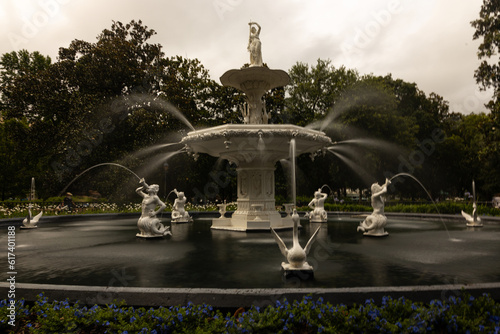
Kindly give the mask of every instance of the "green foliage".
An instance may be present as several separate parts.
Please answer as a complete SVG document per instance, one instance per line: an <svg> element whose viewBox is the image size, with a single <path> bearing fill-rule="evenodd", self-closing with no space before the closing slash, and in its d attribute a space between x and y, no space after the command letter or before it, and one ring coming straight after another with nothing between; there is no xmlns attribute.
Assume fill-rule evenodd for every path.
<svg viewBox="0 0 500 334"><path fill-rule="evenodd" d="M209 305L193 305L151 308L140 308L128 307L123 303L89 307L76 304L72 305L67 301L50 301L41 293L31 307L22 300L15 304L15 328L8 324L9 309L7 300L0 301L0 329L16 333L105 333L218 333L362 333L371 332L408 333L435 332L458 333L495 332L500 329L500 305L487 295L475 298L463 291L461 297L451 297L447 300L433 300L428 304L413 302L402 297L398 299L383 297L380 303L376 304L373 300L366 300L364 304L350 306L329 304L320 298L315 301L308 295L301 300L290 303L285 299L263 309L253 306L247 311L240 308L232 315L223 313Z"/></svg>
<svg viewBox="0 0 500 334"><path fill-rule="evenodd" d="M307 64L298 62L289 71L289 75L291 79L291 84L287 88L287 92L289 96L285 101L290 118L285 122L303 126L307 125L325 116L345 89L355 83L358 77L357 72L344 67L336 68L332 65L330 60L324 60L318 59L316 65L311 67Z"/></svg>
<svg viewBox="0 0 500 334"><path fill-rule="evenodd" d="M447 201L445 202L439 202L435 204L387 204L384 209L387 212L416 213L450 214L460 214L462 210L469 213L473 211L472 203L464 203ZM477 211L478 215L500 216L500 210L486 205L477 205Z"/></svg>
<svg viewBox="0 0 500 334"><path fill-rule="evenodd" d="M496 0L484 0L479 13L479 18L471 22L472 27L476 29L472 39L481 39L477 54L479 59L482 60L474 75L478 84L483 89L493 88L493 99L487 104L490 109L497 118L500 118L499 100L500 94L500 87L499 83L500 73L500 65L498 61L498 56L500 49L500 31L498 28L500 24L500 3Z"/></svg>

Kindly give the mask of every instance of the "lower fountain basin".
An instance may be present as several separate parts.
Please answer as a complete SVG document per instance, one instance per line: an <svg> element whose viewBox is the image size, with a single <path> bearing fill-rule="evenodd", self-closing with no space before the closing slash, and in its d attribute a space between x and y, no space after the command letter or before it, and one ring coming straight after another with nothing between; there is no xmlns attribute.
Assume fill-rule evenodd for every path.
<svg viewBox="0 0 500 334"><path fill-rule="evenodd" d="M462 220L447 222L416 220L388 217L387 229L390 233L389 237L378 239L364 237L355 230L361 219L338 215L322 225L322 229L306 260L314 267L314 279L304 282L297 280L283 281L280 266L284 260L270 232L244 233L212 230L210 219L198 219L188 224L171 224L173 236L154 240L135 238L137 218L107 220L95 218L87 221L64 221L49 217L39 223L39 229L16 231L16 283L25 283L111 287L220 288L248 289L253 288L325 288L415 286L442 284L468 284L500 282L499 256L500 222L485 222L482 228L468 228ZM304 245L318 225L302 219L299 240ZM292 231L279 231L280 235L287 245L291 244ZM7 229L0 229L0 243L7 245ZM7 264L7 252L0 253L0 260Z"/></svg>

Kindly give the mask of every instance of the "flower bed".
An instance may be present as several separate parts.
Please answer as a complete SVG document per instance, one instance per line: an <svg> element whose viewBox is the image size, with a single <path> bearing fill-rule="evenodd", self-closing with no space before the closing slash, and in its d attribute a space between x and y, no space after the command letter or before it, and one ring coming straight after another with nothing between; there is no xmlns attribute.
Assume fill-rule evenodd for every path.
<svg viewBox="0 0 500 334"><path fill-rule="evenodd" d="M70 212L66 210L59 210L57 203L47 202L34 202L31 210L33 215L43 211L45 215L87 214L112 213L141 213L141 203L132 203L120 205L113 203L88 203L76 202L76 207L74 211ZM0 203L0 219L9 218L26 217L28 214L28 205L27 201L22 203L9 203L9 205L3 204ZM219 209L216 204L195 205L188 202L184 208L188 211L218 211ZM172 211L173 203L166 203L165 211L167 212ZM227 210L235 210L236 206L236 203L228 203Z"/></svg>
<svg viewBox="0 0 500 334"><path fill-rule="evenodd" d="M487 295L475 298L463 292L462 298L450 297L447 301L434 300L427 304L415 303L403 298L395 299L384 297L378 305L372 300L367 300L363 305L333 305L323 302L321 298L315 301L309 295L299 302L276 301L275 305L264 308L253 307L247 310L240 309L226 314L208 305L194 305L152 308L148 309L129 307L124 304L88 307L77 304L72 305L67 301L49 301L42 293L34 304L28 305L22 300L17 302L15 308L15 327L9 324L9 304L7 300L0 301L0 330L16 333L183 333L365 333L422 333L426 332L453 333L500 333L500 305Z"/></svg>

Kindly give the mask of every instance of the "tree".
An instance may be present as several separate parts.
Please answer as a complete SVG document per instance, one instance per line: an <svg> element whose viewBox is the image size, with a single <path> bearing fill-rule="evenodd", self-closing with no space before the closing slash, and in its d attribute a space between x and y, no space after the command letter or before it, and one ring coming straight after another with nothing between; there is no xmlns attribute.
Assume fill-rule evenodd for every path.
<svg viewBox="0 0 500 334"><path fill-rule="evenodd" d="M5 120L26 121L29 132L23 137L23 149L32 153L32 160L37 162L32 171L38 171L45 182L47 195L57 194L62 187L78 173L95 164L123 160L131 169L147 162L151 155L139 157L131 153L153 144L164 141L166 137L188 127L179 121L181 115L195 123L208 122L212 117L213 107L207 102L211 90L216 89L216 84L208 78L208 73L198 61L180 57L164 58L160 45L148 43L155 32L143 25L141 21L132 21L127 24L114 21L110 29L104 29L95 43L78 40L73 40L67 48L60 48L58 61L54 64L37 53L31 54L24 52L4 55L0 86L2 113ZM120 173L110 172L102 186L113 193L116 189L112 181L120 182ZM172 135L174 142L180 140L180 135ZM150 172L158 173L159 168Z"/></svg>
<svg viewBox="0 0 500 334"><path fill-rule="evenodd" d="M485 138L485 145L480 156L483 164L484 170L489 175L487 191L489 195L500 192L500 181L498 178L498 164L500 160L500 60L498 56L500 49L500 1L496 0L483 0L483 4L479 13L479 18L470 23L476 30L473 36L474 40L483 38L478 48L478 58L482 60L478 68L474 74L477 82L482 90L493 89L493 96L487 105L491 112L492 121L488 128Z"/></svg>
<svg viewBox="0 0 500 334"><path fill-rule="evenodd" d="M475 78L481 89L485 90L489 88L493 88L493 99L487 105L497 119L500 117L500 60L497 55L500 47L500 1L496 0L483 0L483 4L479 13L479 18L470 23L476 30L473 36L474 40L483 38L479 46L477 55L479 59L482 60L478 68L474 74Z"/></svg>
<svg viewBox="0 0 500 334"><path fill-rule="evenodd" d="M318 59L316 65L311 67L307 64L298 62L289 70L289 75L291 79L291 83L286 89L289 96L285 102L289 119L285 122L303 126L307 125L325 116L347 88L357 81L358 75L356 71L347 69L343 66L337 69L332 65L330 60L324 60Z"/></svg>

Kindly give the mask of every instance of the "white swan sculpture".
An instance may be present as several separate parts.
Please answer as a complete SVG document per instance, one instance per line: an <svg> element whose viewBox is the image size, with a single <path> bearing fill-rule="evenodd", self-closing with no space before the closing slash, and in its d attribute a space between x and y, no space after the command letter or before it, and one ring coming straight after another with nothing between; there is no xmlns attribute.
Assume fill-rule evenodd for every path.
<svg viewBox="0 0 500 334"><path fill-rule="evenodd" d="M293 227L293 244L291 248L287 249L286 245L273 228L271 230L276 241L277 242L282 254L284 255L288 262L288 263L282 262L282 269L286 271L298 270L303 271L312 271L313 267L306 262L307 256L317 236L321 226L318 227L309 240L306 245L304 249L300 246L298 238L298 227L300 218L295 208L292 215Z"/></svg>
<svg viewBox="0 0 500 334"><path fill-rule="evenodd" d="M461 212L462 216L466 219L467 223L466 226L473 227L482 227L483 225L480 218L477 215L477 207L476 200L475 183L473 179L472 183L473 197L473 210L472 215L470 215L462 210Z"/></svg>
<svg viewBox="0 0 500 334"><path fill-rule="evenodd" d="M462 216L466 219L467 223L466 225L472 227L481 227L483 226L483 222L482 224L480 217L477 216L477 206L475 202L473 204L473 210L472 215L470 215L462 210L461 212Z"/></svg>
<svg viewBox="0 0 500 334"><path fill-rule="evenodd" d="M39 227L37 225L37 224L39 220L42 216L43 215L43 211L42 211L35 216L33 218L31 211L32 206L31 203L28 207L28 215L23 221L23 226L20 227L23 229L30 229Z"/></svg>

